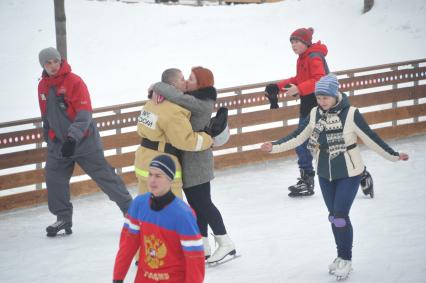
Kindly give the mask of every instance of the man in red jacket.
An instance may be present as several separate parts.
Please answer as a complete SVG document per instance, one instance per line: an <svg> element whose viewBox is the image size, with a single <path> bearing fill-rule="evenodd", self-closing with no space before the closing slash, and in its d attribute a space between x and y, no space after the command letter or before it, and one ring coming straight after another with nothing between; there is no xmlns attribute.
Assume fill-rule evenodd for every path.
<svg viewBox="0 0 426 283"><path fill-rule="evenodd" d="M300 108L299 125L309 114L312 108L317 106L316 98L314 93L315 87L315 83L323 76L329 72L325 57L328 51L326 46L319 41L313 44L312 42L313 28L301 28L294 31L290 36L290 40L293 51L298 55L296 76L281 81L277 84L271 84L267 86L265 90L271 105L271 109L279 108L277 95L281 91L285 91L285 95L300 96ZM300 175L297 184L289 187L290 192L289 197L300 196L308 196L314 194L314 180L315 172L312 165L312 156L306 146L306 142L295 149L298 156L298 163L300 170Z"/></svg>
<svg viewBox="0 0 426 283"><path fill-rule="evenodd" d="M132 198L121 179L105 159L99 133L95 122L92 118L92 108L88 89L80 77L71 72L71 68L66 60L62 60L59 52L54 48L50 47L40 51L39 60L43 70L42 77L38 86L38 96L43 124L43 135L48 149L45 171L45 178L48 194L48 208L57 217L57 221L46 228L47 236L54 236L63 229L67 234L71 233L73 207L70 201L69 183L76 162L119 207L123 214L126 214Z"/></svg>

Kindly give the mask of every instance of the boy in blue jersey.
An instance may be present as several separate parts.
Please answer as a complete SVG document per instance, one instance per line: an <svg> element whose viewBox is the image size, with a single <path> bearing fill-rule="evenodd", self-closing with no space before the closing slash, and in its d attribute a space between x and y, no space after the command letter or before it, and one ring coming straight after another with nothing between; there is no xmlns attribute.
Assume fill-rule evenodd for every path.
<svg viewBox="0 0 426 283"><path fill-rule="evenodd" d="M115 261L113 283L123 282L133 258L139 248L140 256L137 274L134 282L202 283L204 278L205 270L203 243L196 221L194 213L189 206L171 192L171 185L175 175L176 168L172 159L167 155L159 155L152 160L149 167L148 187L150 192L136 197L132 203L126 216L126 222L122 230L119 249Z"/></svg>

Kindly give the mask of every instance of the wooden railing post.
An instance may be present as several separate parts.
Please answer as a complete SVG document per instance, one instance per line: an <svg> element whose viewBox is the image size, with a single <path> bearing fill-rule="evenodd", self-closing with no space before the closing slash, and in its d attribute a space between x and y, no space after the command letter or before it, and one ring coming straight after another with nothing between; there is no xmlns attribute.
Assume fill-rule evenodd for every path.
<svg viewBox="0 0 426 283"><path fill-rule="evenodd" d="M284 108L288 106L288 101L286 100L282 102L282 108ZM288 126L288 120L283 120L283 124L284 128L286 126ZM284 97L284 94L283 95Z"/></svg>
<svg viewBox="0 0 426 283"><path fill-rule="evenodd" d="M414 80L413 86L416 88L420 85L419 84L418 80ZM418 98L415 98L413 102L414 105L418 105L419 103L419 102ZM416 63L412 65L414 69L418 69L420 64ZM412 121L416 123L419 122L419 117L414 117Z"/></svg>
<svg viewBox="0 0 426 283"><path fill-rule="evenodd" d="M116 114L118 119L119 119L119 115L121 114L121 108L117 109L116 108L113 112ZM117 129L116 127L115 133L116 135L120 135L122 132L121 126L120 125ZM122 149L123 148L120 147L116 148L116 154L122 154ZM117 174L121 175L122 173L122 168L120 167L115 169L117 170Z"/></svg>
<svg viewBox="0 0 426 283"><path fill-rule="evenodd" d="M393 102L392 105L392 109L396 109L398 107L398 103L397 102ZM394 127L397 126L397 120L393 120L392 122L392 126ZM394 66L396 67L391 67L392 72L393 71L397 71L398 70L398 66ZM392 87L393 90L398 88L398 85L397 84L393 84Z"/></svg>
<svg viewBox="0 0 426 283"><path fill-rule="evenodd" d="M237 95L241 97L240 99L242 100L243 99L242 95L242 91L241 89L237 89L235 92ZM242 108L240 107L238 108L237 109L237 115L243 114L242 113ZM237 129L237 134L241 134L242 132L242 128L240 127L238 128ZM240 152L242 152L242 146L238 146L240 147L237 147L237 151Z"/></svg>
<svg viewBox="0 0 426 283"><path fill-rule="evenodd" d="M42 127L42 122L37 122L32 125L34 125L36 129ZM39 183L35 184L35 186L37 190L42 189L42 183ZM37 150L38 149L42 148L42 142L39 142L35 144ZM36 169L38 169L38 170L43 168L42 165L42 163L36 163Z"/></svg>
<svg viewBox="0 0 426 283"><path fill-rule="evenodd" d="M349 91L349 96L354 96L355 95L355 91L353 89ZM348 78L354 78L355 77L354 73L348 73Z"/></svg>

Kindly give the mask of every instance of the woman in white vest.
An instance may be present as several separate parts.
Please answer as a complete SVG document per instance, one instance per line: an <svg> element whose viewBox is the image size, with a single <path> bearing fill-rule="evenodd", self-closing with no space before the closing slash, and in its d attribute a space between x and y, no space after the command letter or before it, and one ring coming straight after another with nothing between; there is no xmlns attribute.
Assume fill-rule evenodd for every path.
<svg viewBox="0 0 426 283"><path fill-rule="evenodd" d="M329 213L328 218L331 224L333 234L337 247L337 257L329 266L329 272L341 280L346 278L352 269L352 258L353 228L349 216L350 209L358 189L364 167L357 141L358 137L369 147L385 158L391 161L408 160L408 155L404 153L398 153L391 148L370 128L357 108L350 106L348 98L345 94L338 91L338 80L334 74L328 74L320 79L316 84L315 91L318 106L311 110L310 114L294 132L277 141L264 143L261 147L263 151L274 153L290 150L308 140L308 148L316 159L317 172L323 197Z"/></svg>

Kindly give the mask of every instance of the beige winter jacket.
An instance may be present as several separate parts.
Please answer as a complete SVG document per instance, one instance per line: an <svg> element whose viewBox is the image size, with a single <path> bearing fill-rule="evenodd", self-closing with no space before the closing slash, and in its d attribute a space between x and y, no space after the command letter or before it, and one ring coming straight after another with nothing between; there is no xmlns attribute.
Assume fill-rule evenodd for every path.
<svg viewBox="0 0 426 283"><path fill-rule="evenodd" d="M154 157L164 153L165 144L169 143L179 150L192 151L200 151L210 148L213 142L212 138L204 132L193 132L189 119L191 114L188 110L166 100L158 104L150 100L144 106L138 119L137 127L137 131L140 137L159 142L158 150L152 150L140 145L135 154L135 172L138 179L139 193L144 193L148 191L147 182L149 164ZM169 153L176 165L176 174L175 179L172 184L172 190L177 196L182 197L182 173L181 165L177 157Z"/></svg>

